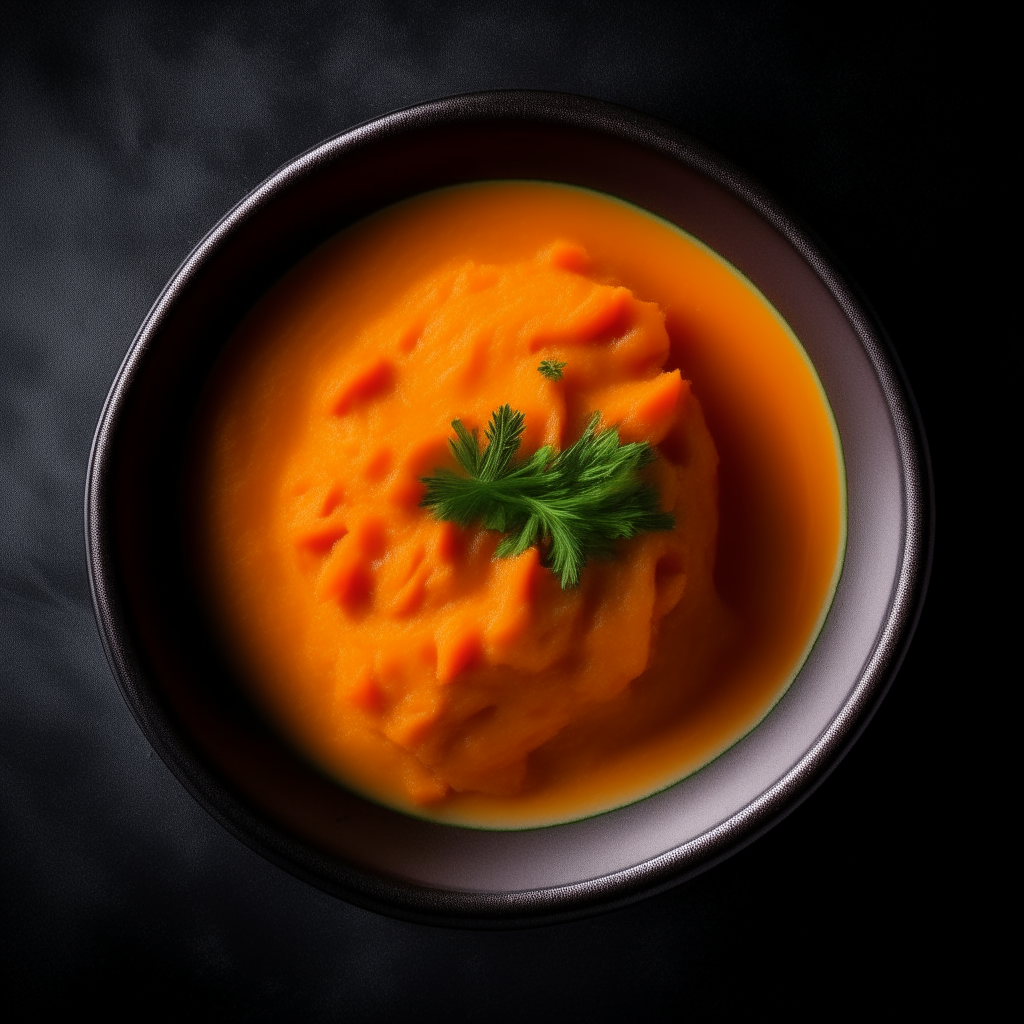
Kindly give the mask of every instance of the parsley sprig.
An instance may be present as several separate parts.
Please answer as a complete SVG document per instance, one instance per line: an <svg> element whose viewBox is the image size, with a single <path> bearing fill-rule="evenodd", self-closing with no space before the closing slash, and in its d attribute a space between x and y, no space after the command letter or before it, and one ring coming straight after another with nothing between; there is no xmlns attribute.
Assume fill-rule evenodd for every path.
<svg viewBox="0 0 1024 1024"><path fill-rule="evenodd" d="M550 359L543 359L537 368L541 375L548 379L556 382L562 379L566 362Z"/></svg>
<svg viewBox="0 0 1024 1024"><path fill-rule="evenodd" d="M484 528L507 534L496 550L497 557L513 557L536 545L544 552L544 564L560 577L563 589L576 587L588 558L610 554L614 541L650 531L673 529L674 517L659 510L657 491L639 478L638 471L657 457L653 447L645 442L621 444L616 427L597 432L600 413L594 413L580 438L561 453L546 445L522 461L515 461L525 424L524 414L506 404L493 412L485 434L487 446L481 453L477 431L469 432L458 418L451 423L456 436L448 440L454 457L468 477L441 467L423 481L428 489L420 505L434 510L435 517L465 526L480 522Z"/></svg>

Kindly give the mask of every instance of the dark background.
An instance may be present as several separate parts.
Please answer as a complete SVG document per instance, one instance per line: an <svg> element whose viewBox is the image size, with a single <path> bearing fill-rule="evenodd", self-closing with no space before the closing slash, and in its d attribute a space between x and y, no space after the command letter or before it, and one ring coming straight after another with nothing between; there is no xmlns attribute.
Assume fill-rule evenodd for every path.
<svg viewBox="0 0 1024 1024"><path fill-rule="evenodd" d="M950 998L963 989L967 951L979 941L963 917L982 900L963 839L977 822L960 734L970 729L979 699L954 704L978 607L964 591L971 487L962 467L977 443L964 421L977 372L959 353L986 340L973 246L985 215L969 169L986 163L975 130L986 44L963 23L905 9L875 17L829 5L830 16L788 3L200 3L34 3L3 4L0 43L0 948L1 998L31 1006L130 1008L148 1017L266 1020L613 1020L813 1006L824 989L833 1008ZM564 90L625 104L680 126L745 167L813 228L859 284L889 331L918 399L932 446L938 499L938 536L931 595L902 672L861 740L818 792L764 838L691 882L627 909L566 925L507 932L449 931L382 918L332 899L261 860L206 816L154 755L126 709L100 648L86 581L81 506L90 440L107 390L138 325L172 271L218 217L285 160L332 134L390 110L451 93L510 87Z"/></svg>

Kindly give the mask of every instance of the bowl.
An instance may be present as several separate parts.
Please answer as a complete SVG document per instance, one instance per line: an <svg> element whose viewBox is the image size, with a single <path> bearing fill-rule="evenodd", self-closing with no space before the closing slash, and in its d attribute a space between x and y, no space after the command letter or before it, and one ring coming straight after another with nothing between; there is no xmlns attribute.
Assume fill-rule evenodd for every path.
<svg viewBox="0 0 1024 1024"><path fill-rule="evenodd" d="M526 92L496 92L443 99L381 117L336 136L291 161L251 192L210 231L174 274L142 324L110 389L93 442L86 488L86 548L94 605L105 651L125 700L152 746L190 793L235 836L280 867L345 900L392 915L450 925L505 926L565 919L621 905L678 883L749 842L799 803L821 782L866 724L896 671L910 640L926 591L931 549L931 483L924 434L907 386L877 321L819 244L758 185L701 144L672 127L623 108L573 96ZM360 798L318 773L288 747L240 694L199 607L182 550L180 482L188 425L214 361L239 320L276 280L325 239L377 209L436 187L489 179L540 179L579 185L625 199L683 228L733 264L755 284L787 321L812 360L833 411L845 459L848 517L845 561L833 601L812 651L791 686L758 726L702 770L645 800L584 820L529 830L484 832L409 817Z"/></svg>

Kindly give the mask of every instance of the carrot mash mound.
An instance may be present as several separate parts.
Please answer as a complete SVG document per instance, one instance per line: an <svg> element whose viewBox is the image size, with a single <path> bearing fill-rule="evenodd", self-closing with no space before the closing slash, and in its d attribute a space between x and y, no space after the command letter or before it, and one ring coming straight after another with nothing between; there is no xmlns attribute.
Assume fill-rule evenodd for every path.
<svg viewBox="0 0 1024 1024"><path fill-rule="evenodd" d="M679 370L663 371L670 349L663 310L595 271L584 247L557 239L532 258L493 264L468 260L447 261L347 338L296 369L284 360L253 389L235 388L219 408L207 472L212 496L208 543L218 606L264 704L292 737L327 770L366 792L400 804L431 806L454 792L512 796L531 787L530 756L588 710L621 695L647 668L661 622L673 609L718 607L712 579L717 527L717 455L697 401ZM561 450L577 440L594 410L627 441L658 445L659 459L644 471L677 527L619 542L614 557L586 565L579 588L564 591L536 548L510 560L493 557L501 535L437 521L421 504L426 474L455 464L448 446L452 419L483 432L493 410L506 403L526 414L521 457L546 444ZM542 358L564 362L564 376L556 382L537 372ZM289 405L291 418L274 428L266 410ZM253 474L270 506L254 507Z"/></svg>
<svg viewBox="0 0 1024 1024"><path fill-rule="evenodd" d="M749 280L697 239L635 206L590 190L540 181L487 181L439 189L396 203L343 230L301 261L258 301L224 348L195 419L185 485L187 543L208 615L241 684L295 750L347 787L383 804L439 822L489 828L539 827L609 810L657 792L707 764L759 723L799 671L821 626L841 571L845 539L844 468L835 425L813 366L785 321ZM586 564L578 589L564 590L539 549L509 560L493 557L502 535L440 521L421 502L437 470L461 472L449 448L453 419L481 432L505 404L524 413L523 460L544 445L564 451L578 440L594 412L626 442L650 442L658 458L640 471L676 527L616 542L611 557Z"/></svg>

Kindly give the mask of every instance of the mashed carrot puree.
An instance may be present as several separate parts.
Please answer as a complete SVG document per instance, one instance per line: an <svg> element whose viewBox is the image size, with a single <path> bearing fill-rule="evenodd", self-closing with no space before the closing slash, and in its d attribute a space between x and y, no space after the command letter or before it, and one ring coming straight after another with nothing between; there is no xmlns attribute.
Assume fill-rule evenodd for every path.
<svg viewBox="0 0 1024 1024"><path fill-rule="evenodd" d="M841 482L831 421L809 366L773 311L742 278L693 240L627 205L581 190L538 183L491 183L445 190L400 204L343 233L296 269L252 313L230 346L207 401L200 479L201 560L213 610L248 683L269 716L324 770L373 798L438 819L507 827L563 819L631 800L696 768L753 725L788 682L807 649L836 576L842 535ZM677 527L618 542L613 558L589 563L578 588L564 591L535 548L515 558L495 559L500 534L440 522L422 506L423 477L454 462L447 446L453 418L482 432L493 410L506 403L526 414L521 455L575 442L594 410L623 440L656 444L660 457L645 472ZM812 420L799 423L796 454L778 458L802 508L794 545L789 523L771 539L799 557L800 586L780 585L776 553L760 554L741 522L736 544L749 555L746 574L725 557L717 591L718 453L680 354L694 339L684 326L725 299L710 335L749 330L775 344L783 337L796 402ZM755 477L729 486L778 519L778 484L758 480L757 452L743 451L743 417L722 430L738 467L750 462ZM543 358L565 362L563 379L550 381L536 369Z"/></svg>

